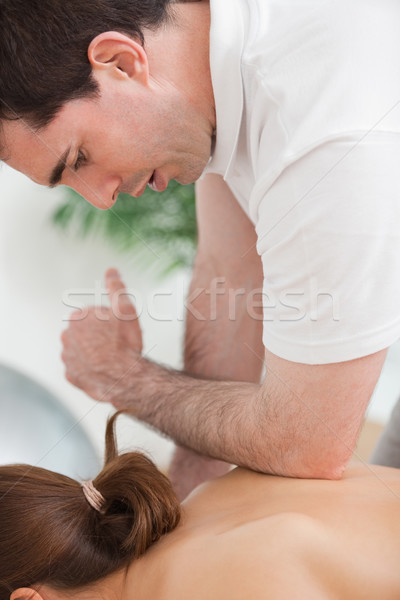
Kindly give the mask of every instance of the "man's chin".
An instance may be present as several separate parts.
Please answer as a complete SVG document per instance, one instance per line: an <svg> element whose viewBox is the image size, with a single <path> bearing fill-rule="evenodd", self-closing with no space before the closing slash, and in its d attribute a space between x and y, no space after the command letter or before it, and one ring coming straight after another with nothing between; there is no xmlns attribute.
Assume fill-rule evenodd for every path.
<svg viewBox="0 0 400 600"><path fill-rule="evenodd" d="M193 168L188 172L180 174L179 176L174 178L179 184L183 185L187 185L195 183L202 175L208 163L208 160L203 164L198 166L197 168Z"/></svg>
<svg viewBox="0 0 400 600"><path fill-rule="evenodd" d="M196 179L185 177L181 176L183 177L179 177L175 178L175 181L181 185L189 185L193 183L198 180Z"/></svg>

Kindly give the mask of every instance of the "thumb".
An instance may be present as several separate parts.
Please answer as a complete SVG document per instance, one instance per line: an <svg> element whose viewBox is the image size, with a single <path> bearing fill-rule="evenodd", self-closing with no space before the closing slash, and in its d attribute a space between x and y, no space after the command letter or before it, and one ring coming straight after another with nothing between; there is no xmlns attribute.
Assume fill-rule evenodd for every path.
<svg viewBox="0 0 400 600"><path fill-rule="evenodd" d="M109 295L111 305L114 317L118 318L129 317L129 320L137 318L135 307L131 301L125 285L122 280L118 270L114 268L107 269L105 276L105 286Z"/></svg>

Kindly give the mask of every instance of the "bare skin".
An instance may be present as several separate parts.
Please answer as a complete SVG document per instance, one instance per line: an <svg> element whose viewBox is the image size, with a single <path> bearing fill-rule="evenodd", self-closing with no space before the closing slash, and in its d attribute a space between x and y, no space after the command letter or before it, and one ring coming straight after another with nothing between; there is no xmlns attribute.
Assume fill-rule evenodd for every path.
<svg viewBox="0 0 400 600"><path fill-rule="evenodd" d="M138 561L132 564L124 583L124 573L107 578L94 587L107 600L118 597L124 600L200 600L211 598L228 600L334 600L398 600L400 593L400 471L382 467L349 467L341 481L299 480L261 475L242 469L236 469L227 475L200 487L184 502L184 516L181 525L155 545ZM40 591L44 600L64 600L63 596L44 586ZM80 600L94 597L92 593L78 594L73 595Z"/></svg>
<svg viewBox="0 0 400 600"><path fill-rule="evenodd" d="M183 545L171 551L176 558L176 576L187 569L191 576L177 585L172 566L165 578L171 587L171 598L206 598L211 591L214 598L279 599L295 598L320 599L336 598L342 600L398 598L400 593L400 472L378 469L379 476L396 492L391 492L365 468L349 469L342 482L306 481L262 476L245 470L236 470L214 483L207 484L191 497L185 505L186 520L182 529L168 538L145 559L149 564L155 557L166 558L177 542ZM194 595L189 591L198 588Z"/></svg>

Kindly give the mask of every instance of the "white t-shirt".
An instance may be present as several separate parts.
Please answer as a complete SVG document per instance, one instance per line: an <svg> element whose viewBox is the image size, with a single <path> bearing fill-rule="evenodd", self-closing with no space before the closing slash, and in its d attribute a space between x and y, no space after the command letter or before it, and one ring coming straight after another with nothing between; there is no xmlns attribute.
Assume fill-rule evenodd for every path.
<svg viewBox="0 0 400 600"><path fill-rule="evenodd" d="M320 364L350 360L376 352L394 343L400 335L400 0L211 0L211 69L217 116L216 144L206 172L222 174L235 196L255 226L258 238L257 247L264 267L264 346L273 353L288 360L311 364Z"/></svg>

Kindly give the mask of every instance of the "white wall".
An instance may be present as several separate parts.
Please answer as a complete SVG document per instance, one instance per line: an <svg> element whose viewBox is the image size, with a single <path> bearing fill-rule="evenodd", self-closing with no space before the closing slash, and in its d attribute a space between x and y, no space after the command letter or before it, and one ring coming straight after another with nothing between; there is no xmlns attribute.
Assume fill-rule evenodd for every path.
<svg viewBox="0 0 400 600"><path fill-rule="evenodd" d="M183 300L188 281L188 273L181 273L160 282L147 270L145 274L136 255L118 255L107 243L97 239L79 240L71 238L54 228L50 221L50 216L60 198L60 191L43 189L3 164L0 176L0 361L19 369L31 376L56 394L81 422L101 455L105 420L110 411L109 405L96 403L65 381L63 365L60 358L61 345L59 340L68 312L62 301L65 291L78 288L93 288L100 285L105 268L116 265L121 271L130 290L138 292L143 301L152 297L155 292L172 294L158 297L152 309L153 317L158 313L158 319L152 318L145 310L141 318L146 351L152 359L179 368L183 327ZM376 393L369 409L370 418L384 423L395 400L400 394L400 347L398 343L391 351ZM121 433L124 447L132 443L149 451L160 465L165 466L171 454L172 444L139 424L132 425L125 421Z"/></svg>

